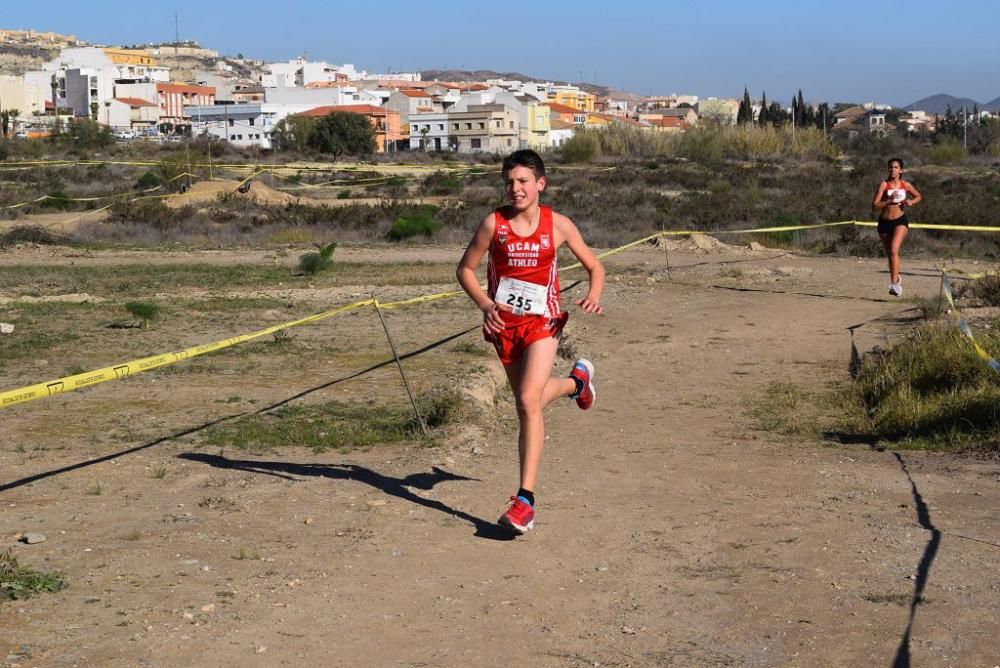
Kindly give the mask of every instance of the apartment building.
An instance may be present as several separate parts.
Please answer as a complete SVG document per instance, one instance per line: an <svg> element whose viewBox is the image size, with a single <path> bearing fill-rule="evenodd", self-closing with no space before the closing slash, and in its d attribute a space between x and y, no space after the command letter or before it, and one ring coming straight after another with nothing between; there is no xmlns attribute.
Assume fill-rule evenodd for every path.
<svg viewBox="0 0 1000 668"><path fill-rule="evenodd" d="M186 110L190 107L202 108L215 104L215 89L211 87L172 83L156 83L156 89L157 103L160 110L160 121L161 129L178 134L191 130L192 118Z"/></svg>
<svg viewBox="0 0 1000 668"><path fill-rule="evenodd" d="M520 124L518 113L502 104L486 104L482 105L470 105L467 111L447 113L449 143L456 151L468 153L484 152L493 153L508 153L519 148Z"/></svg>

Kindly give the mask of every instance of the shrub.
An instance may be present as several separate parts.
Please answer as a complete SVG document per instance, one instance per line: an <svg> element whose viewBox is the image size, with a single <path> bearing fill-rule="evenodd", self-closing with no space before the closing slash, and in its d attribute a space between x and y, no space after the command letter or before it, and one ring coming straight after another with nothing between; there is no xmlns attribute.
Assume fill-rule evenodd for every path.
<svg viewBox="0 0 1000 668"><path fill-rule="evenodd" d="M51 245L59 243L63 241L58 237L40 226L20 225L0 234L0 249L6 248L19 243L32 243L46 245Z"/></svg>
<svg viewBox="0 0 1000 668"><path fill-rule="evenodd" d="M597 155L599 147L599 142L596 131L581 130L577 130L572 137L562 145L562 152L564 159L568 162L589 162Z"/></svg>
<svg viewBox="0 0 1000 668"><path fill-rule="evenodd" d="M959 163L967 157L966 151L958 141L952 138L944 137L931 147L927 154L931 162L939 164L952 164Z"/></svg>
<svg viewBox="0 0 1000 668"><path fill-rule="evenodd" d="M981 303L985 306L989 306L993 307L1000 306L1000 274L996 273L990 273L983 277L972 282L969 288L969 292Z"/></svg>
<svg viewBox="0 0 1000 668"><path fill-rule="evenodd" d="M1000 443L1000 386L995 372L983 363L966 337L950 323L945 325L928 324L921 327L903 342L863 362L856 389L868 417L871 431L881 437L893 439L917 439L936 446L972 444L991 444L995 449ZM995 349L997 342L995 335L980 342L988 349Z"/></svg>
<svg viewBox="0 0 1000 668"><path fill-rule="evenodd" d="M150 302L138 301L130 301L125 304L125 308L128 313L141 322L141 327L145 329L148 328L149 322L157 318L160 311L160 307Z"/></svg>
<svg viewBox="0 0 1000 668"><path fill-rule="evenodd" d="M338 244L334 241L324 246L317 244L318 252L312 252L302 255L299 260L299 269L306 274L313 275L326 270L333 266L331 257Z"/></svg>
<svg viewBox="0 0 1000 668"><path fill-rule="evenodd" d="M65 210L72 209L73 203L67 194L62 191L52 191L47 194L47 198L38 203L41 207L54 209Z"/></svg>
<svg viewBox="0 0 1000 668"><path fill-rule="evenodd" d="M433 217L434 211L421 207L408 216L398 216L386 234L386 238L390 241L402 241L420 235L431 237L440 229L441 224L435 221Z"/></svg>
<svg viewBox="0 0 1000 668"><path fill-rule="evenodd" d="M463 188L463 184L460 178L444 172L436 171L429 175L424 180L423 185L426 192L431 195L451 195L461 192Z"/></svg>
<svg viewBox="0 0 1000 668"><path fill-rule="evenodd" d="M144 190L148 190L156 187L161 184L161 180L157 175L150 171L146 171L136 182L136 188Z"/></svg>

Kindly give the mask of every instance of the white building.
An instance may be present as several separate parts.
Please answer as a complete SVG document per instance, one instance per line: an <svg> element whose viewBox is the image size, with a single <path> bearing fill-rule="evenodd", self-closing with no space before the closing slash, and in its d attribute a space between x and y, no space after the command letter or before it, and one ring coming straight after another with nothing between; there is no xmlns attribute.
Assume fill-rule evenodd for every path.
<svg viewBox="0 0 1000 668"><path fill-rule="evenodd" d="M303 107L294 113L322 106L340 106L358 104L378 104L380 99L352 86L320 87L319 88L281 87L264 89L264 102L268 104L296 107Z"/></svg>
<svg viewBox="0 0 1000 668"><path fill-rule="evenodd" d="M18 116L25 116L40 115L45 113L45 102L51 98L50 78L22 76L0 75L0 109L5 110L15 109L19 112Z"/></svg>
<svg viewBox="0 0 1000 668"><path fill-rule="evenodd" d="M333 65L323 61L309 61L302 57L283 63L272 63L267 65L268 73L261 76L261 85L267 88L276 88L304 87L310 84L343 81L357 81L371 78L365 71L359 72L355 69L353 64Z"/></svg>
<svg viewBox="0 0 1000 668"><path fill-rule="evenodd" d="M449 143L449 114L445 112L426 112L428 113L411 114L409 120L410 151L432 151L454 150L457 146L456 142Z"/></svg>
<svg viewBox="0 0 1000 668"><path fill-rule="evenodd" d="M271 147L271 135L276 124L289 113L277 105L265 104L228 104L207 106L188 106L184 108L185 114L191 117L193 136L209 135L216 138L227 141L236 146L245 147L257 146L266 149Z"/></svg>

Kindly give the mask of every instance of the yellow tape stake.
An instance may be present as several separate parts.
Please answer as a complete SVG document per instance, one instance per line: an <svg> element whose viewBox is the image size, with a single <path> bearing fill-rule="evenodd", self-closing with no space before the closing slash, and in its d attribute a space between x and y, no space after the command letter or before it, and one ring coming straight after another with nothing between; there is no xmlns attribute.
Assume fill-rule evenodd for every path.
<svg viewBox="0 0 1000 668"><path fill-rule="evenodd" d="M0 408L5 408L9 406L92 386L104 382L122 379L134 374L173 364L183 360L220 350L288 328L312 323L348 311L374 304L373 299L368 299L313 315L297 320L276 325L254 332L178 351L133 360L102 368L0 393Z"/></svg>

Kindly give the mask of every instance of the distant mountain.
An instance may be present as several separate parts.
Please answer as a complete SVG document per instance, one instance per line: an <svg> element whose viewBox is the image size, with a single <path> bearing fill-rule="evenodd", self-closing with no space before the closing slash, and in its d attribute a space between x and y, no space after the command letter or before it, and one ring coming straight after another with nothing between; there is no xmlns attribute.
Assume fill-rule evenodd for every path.
<svg viewBox="0 0 1000 668"><path fill-rule="evenodd" d="M1000 109L1000 96L980 106L986 110L992 111Z"/></svg>
<svg viewBox="0 0 1000 668"><path fill-rule="evenodd" d="M980 109L991 108L990 105L983 105L970 98L959 98L946 94L937 94L922 99L912 103L903 108L906 111L922 110L928 113L935 114L944 114L949 104L954 113L960 110L964 107L970 109L978 105Z"/></svg>

